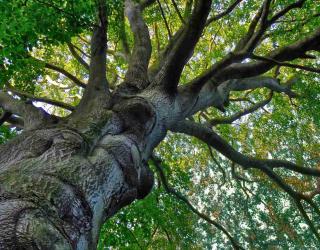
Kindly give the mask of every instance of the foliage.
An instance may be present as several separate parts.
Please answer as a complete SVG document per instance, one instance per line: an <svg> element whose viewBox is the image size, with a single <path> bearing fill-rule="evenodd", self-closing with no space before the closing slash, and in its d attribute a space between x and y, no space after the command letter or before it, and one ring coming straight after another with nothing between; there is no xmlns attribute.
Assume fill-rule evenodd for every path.
<svg viewBox="0 0 320 250"><path fill-rule="evenodd" d="M156 154L162 158L169 183L186 197L202 212L222 223L246 249L318 249L319 244L300 215L291 199L259 171L245 171L214 151L211 155L207 145L195 139L177 134L168 134L166 138L157 148ZM84 60L89 61L90 48L89 43L94 17L94 1L53 0L0 0L0 60L1 64L0 87L10 86L38 97L46 97L64 102L74 106L79 103L83 90L64 75L45 67L45 61L58 66L84 81L88 80L88 72L70 53L67 44L71 42ZM274 158L285 159L311 167L319 167L320 137L320 97L319 74L307 72L282 66L278 77L283 84L294 76L299 78L292 88L299 96L293 100L283 94L275 93L271 102L263 108L228 125L216 125L215 130L240 152L260 158ZM193 214L186 205L175 197L166 193L158 177L155 187L148 197L124 209L105 224L101 231L99 249L229 249L228 239L219 231ZM261 4L260 0L245 0L232 13L207 27L181 77L181 84L188 82L203 72L213 63L225 56L246 31L252 18ZM269 51L295 41L308 34L320 25L320 1L310 0L301 9L293 10L270 29L267 37L256 50L255 54L265 54ZM125 51L127 46L132 47L133 39L128 22L123 19L123 1L108 1L109 26L108 37L107 76L113 88L122 81L127 67ZM169 27L167 27L158 4L153 5L145 11L144 17L151 34L153 50L151 64L155 62L170 39L170 34L174 34L181 25L180 15L169 0L160 0ZM231 101L224 114L213 107L194 115L193 119L203 123L213 118L229 116L265 99L269 93L265 88L252 91L231 93L230 99L247 98L247 101ZM319 185L310 178L278 171L284 178L298 190L305 193L312 192ZM234 1L215 1L212 6L212 15L222 12ZM0 144L16 133L7 126L0 126ZM40 104L51 113L62 116L68 115L69 111L46 104ZM294 1L290 0L275 0L272 6L273 14ZM188 8L189 0L177 1L181 16L185 18L189 15ZM320 69L319 52L312 52L317 59L304 60L308 66ZM319 221L320 217L308 210L313 221ZM315 202L320 205L320 198L316 195ZM296 59L293 63L301 63L302 59ZM265 75L274 75L273 71Z"/></svg>

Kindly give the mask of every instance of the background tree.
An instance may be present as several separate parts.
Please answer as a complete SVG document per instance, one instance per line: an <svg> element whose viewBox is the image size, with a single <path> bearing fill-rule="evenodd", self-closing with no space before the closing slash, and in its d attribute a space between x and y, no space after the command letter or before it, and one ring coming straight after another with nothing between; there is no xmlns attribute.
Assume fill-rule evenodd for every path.
<svg viewBox="0 0 320 250"><path fill-rule="evenodd" d="M89 1L55 0L0 1L1 20L0 39L1 66L0 91L0 143L0 249L95 249L109 246L134 249L161 248L175 248L262 249L271 248L310 249L319 247L319 145L320 104L319 100L320 4L318 0L238 0L222 1L200 0ZM123 210L119 210L137 199L141 199Z"/></svg>

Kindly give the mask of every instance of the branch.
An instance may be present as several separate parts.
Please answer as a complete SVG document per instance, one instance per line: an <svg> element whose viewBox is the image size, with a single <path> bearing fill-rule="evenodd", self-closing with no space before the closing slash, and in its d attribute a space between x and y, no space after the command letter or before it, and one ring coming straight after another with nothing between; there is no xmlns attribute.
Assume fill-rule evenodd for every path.
<svg viewBox="0 0 320 250"><path fill-rule="evenodd" d="M1 107L7 112L21 116L23 118L25 127L27 129L33 129L42 126L46 124L55 123L57 122L57 118L46 113L43 109L39 108L37 108L30 103L17 100L8 94L2 91L0 91L0 107Z"/></svg>
<svg viewBox="0 0 320 250"><path fill-rule="evenodd" d="M185 24L184 18L183 18L181 13L175 1L176 0L171 0L172 3L176 12L177 12L177 14L182 23Z"/></svg>
<svg viewBox="0 0 320 250"><path fill-rule="evenodd" d="M68 12L52 3L52 1L48 1L48 2L40 0L34 0L37 2L44 5L48 6L48 7L53 9L57 11L58 13L62 13L73 18L73 22L74 21L78 24L80 24L75 16L74 13Z"/></svg>
<svg viewBox="0 0 320 250"><path fill-rule="evenodd" d="M159 0L156 0L159 6L162 18L165 24L170 40L172 39L172 34L168 23L163 9L161 4Z"/></svg>
<svg viewBox="0 0 320 250"><path fill-rule="evenodd" d="M143 19L140 5L135 4L132 0L125 0L125 13L129 21L131 29L134 35L134 45L132 54L129 62L129 66L125 78L126 82L140 90L144 89L149 84L147 72L149 62L151 55L151 43L148 28Z"/></svg>
<svg viewBox="0 0 320 250"><path fill-rule="evenodd" d="M155 78L156 84L163 86L164 89L170 92L175 92L180 76L185 65L188 61L192 55L195 47L199 40L203 30L205 27L206 20L211 8L211 0L197 0L194 9L189 20L176 34L172 42L169 46L167 53L164 59L160 64L161 69L157 74Z"/></svg>
<svg viewBox="0 0 320 250"><path fill-rule="evenodd" d="M271 62L275 64L276 65L287 67L299 69L307 71L316 73L320 73L320 69L310 67L301 65L294 64L282 62L275 60L271 58L255 55L254 54L250 57L253 59L261 60L262 61Z"/></svg>
<svg viewBox="0 0 320 250"><path fill-rule="evenodd" d="M231 65L222 69L222 67L215 66L193 81L194 88L197 89L201 88L204 84L210 81L217 85L229 79L239 79L247 77L251 77L260 75L268 71L276 65L278 64L270 60L269 61L265 61L246 63L234 63ZM268 55L266 57L279 62L290 61L299 58L304 57L307 51L313 50L320 51L320 47L319 43L320 37L320 27L315 32L296 42L273 51Z"/></svg>
<svg viewBox="0 0 320 250"><path fill-rule="evenodd" d="M272 97L272 91L267 99L257 103L254 105L237 113L229 117L219 118L217 118L210 120L209 124L212 126L215 126L219 124L230 124L244 116L248 114L252 113L268 104L271 101Z"/></svg>
<svg viewBox="0 0 320 250"><path fill-rule="evenodd" d="M77 50L83 55L88 58L91 58L89 54L84 51L82 51L84 50L75 45L70 43L75 50ZM79 37L78 36L79 40L84 41L81 39L84 39ZM86 43L85 41L84 43Z"/></svg>
<svg viewBox="0 0 320 250"><path fill-rule="evenodd" d="M237 151L231 146L221 137L209 128L191 121L178 122L175 128L169 128L174 132L178 132L187 134L195 137L201 140L210 145L226 157L238 164L242 166L246 169L252 168L263 169L267 165L270 170L277 168L282 168L298 173L311 176L320 176L320 169L303 167L287 161L281 160L261 159L257 159L252 157L246 156Z"/></svg>
<svg viewBox="0 0 320 250"><path fill-rule="evenodd" d="M217 85L228 79L238 79L243 77L238 77L238 68L234 70L233 74L223 72L236 66L239 67L243 65L242 63L236 63L248 57L259 43L265 31L279 18L287 13L292 9L301 6L305 0L299 1L299 4L293 4L284 9L268 21L268 18L271 0L265 0L260 9L250 24L247 34L242 38L236 46L235 50L224 57L223 59L211 66L212 67L199 77L193 81L194 89L195 91L199 91L207 81L212 81ZM316 30L314 34L291 45L282 48L283 52L280 52L281 49L274 51L271 55L272 58L281 61L292 60L297 57L305 55L305 52L312 49L306 47L311 43L315 43L319 38ZM256 66L246 72L246 73L251 72L247 77L259 75L267 71L274 66L270 62L270 67L267 67L265 71L254 74ZM298 56L293 56L298 53L288 53L288 49L297 52L302 49ZM288 57L283 59L282 57Z"/></svg>
<svg viewBox="0 0 320 250"><path fill-rule="evenodd" d="M81 81L76 77L64 69L54 65L50 63L44 62L47 69L50 69L62 74L66 77L68 78L74 83L78 86L84 88L86 88L86 84ZM40 59L39 61L41 61Z"/></svg>
<svg viewBox="0 0 320 250"><path fill-rule="evenodd" d="M215 227L223 232L228 238L235 249L243 249L222 225L215 221L211 219L206 215L197 210L190 202L188 199L181 194L175 190L169 185L166 177L161 165L162 161L154 156L152 156L152 160L159 174L162 183L166 192L175 196L186 204L192 212Z"/></svg>
<svg viewBox="0 0 320 250"><path fill-rule="evenodd" d="M248 32L236 47L236 51L240 49L249 54L254 50L259 43L263 37L263 35L268 28L276 21L281 17L288 13L291 10L295 8L300 8L302 7L305 0L300 0L288 6L279 12L274 16L270 19L268 19L268 17L270 10L270 5L272 1L270 0L265 0L264 4L262 5L262 9L257 14L253 21L250 25ZM256 26L259 19L260 19L260 24L258 29L255 33Z"/></svg>
<svg viewBox="0 0 320 250"><path fill-rule="evenodd" d="M237 80L231 80L230 85L230 90L237 91L251 90L265 87L273 91L280 93L284 93L288 95L290 97L295 97L298 95L297 94L293 92L290 88L293 83L298 79L296 78L292 78L288 80L286 84L280 85L280 84L278 79L271 77L263 76L259 76L257 77L245 78Z"/></svg>
<svg viewBox="0 0 320 250"><path fill-rule="evenodd" d="M31 94L18 90L11 88L7 88L7 91L9 91L21 97L25 97L33 101L36 101L46 103L55 106L72 111L74 110L74 107L72 105L55 100L50 99L43 97L38 97L34 96Z"/></svg>
<svg viewBox="0 0 320 250"><path fill-rule="evenodd" d="M265 173L273 181L294 199L295 202L304 219L309 226L316 237L320 241L320 236L303 207L301 203L302 200L306 201L315 211L320 217L320 211L316 204L312 201L310 197L294 190L280 177L272 170L276 168L282 168L305 175L320 177L320 169L303 167L287 161L280 160L258 159L244 155L233 148L222 138L220 136L210 129L194 122L188 121L184 121L179 123L178 123L176 127L171 129L171 131L184 133L195 137L210 145L230 160L240 165L245 169L255 168Z"/></svg>
<svg viewBox="0 0 320 250"><path fill-rule="evenodd" d="M227 9L220 13L208 19L206 23L206 26L210 25L211 23L216 21L231 13L236 7L239 4L244 0L235 0Z"/></svg>
<svg viewBox="0 0 320 250"><path fill-rule="evenodd" d="M119 36L123 51L123 53L125 56L125 60L129 62L131 55L130 47L129 44L126 32L125 23L125 18L124 11L121 11L121 19L119 34L120 32Z"/></svg>
<svg viewBox="0 0 320 250"><path fill-rule="evenodd" d="M241 181L251 183L258 182L254 180L250 180L246 178L239 175L238 174L236 171L236 165L233 161L231 164L231 173L232 177L239 181Z"/></svg>
<svg viewBox="0 0 320 250"><path fill-rule="evenodd" d="M226 182L226 173L222 166L221 165L218 160L217 161L213 154L211 146L208 144L207 144L210 156L211 156L211 158L213 161L218 167L222 173L223 177L223 184L222 182L221 186L225 184Z"/></svg>
<svg viewBox="0 0 320 250"><path fill-rule="evenodd" d="M2 126L6 122L10 124L10 126L17 127L15 128L23 129L24 123L22 119L14 115L10 112L4 111L0 117L0 126Z"/></svg>
<svg viewBox="0 0 320 250"><path fill-rule="evenodd" d="M69 49L71 53L81 65L82 65L88 70L89 70L89 66L87 62L76 52L75 47L72 43L67 43Z"/></svg>
<svg viewBox="0 0 320 250"><path fill-rule="evenodd" d="M293 3L289 5L277 13L269 20L268 21L270 24L275 23L278 19L282 17L286 14L291 10L295 8L302 8L302 7L306 0L300 0L298 1Z"/></svg>
<svg viewBox="0 0 320 250"><path fill-rule="evenodd" d="M251 22L248 31L240 40L233 51L229 53L222 59L216 63L211 66L208 70L193 81L193 87L194 91L198 91L204 86L207 81L212 81L215 85L219 85L214 78L213 80L214 75L230 65L236 62L238 62L246 58L246 57L258 42L258 41L266 29L266 24L267 18L269 11L271 0L265 0L261 7ZM255 30L260 20L260 25L258 30L256 33Z"/></svg>
<svg viewBox="0 0 320 250"><path fill-rule="evenodd" d="M101 106L104 101L105 103L109 95L109 88L106 76L106 61L107 39L107 12L106 0L96 0L97 15L97 19L94 28L93 32L90 47L91 45L91 59L89 69L89 78L88 82L87 87L84 92L83 96L76 110L82 110L86 105L86 108L92 109L96 106Z"/></svg>

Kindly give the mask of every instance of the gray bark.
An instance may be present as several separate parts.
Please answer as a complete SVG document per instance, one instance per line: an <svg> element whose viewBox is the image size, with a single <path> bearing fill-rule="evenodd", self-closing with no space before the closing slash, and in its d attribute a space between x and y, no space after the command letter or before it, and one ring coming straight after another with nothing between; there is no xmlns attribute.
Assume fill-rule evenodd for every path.
<svg viewBox="0 0 320 250"><path fill-rule="evenodd" d="M283 189L299 200L303 199L281 182L271 169L284 165L286 169L307 175L320 176L320 170L313 171L281 161L259 161L242 155L234 150L209 128L183 121L197 112L213 106L221 110L228 104L230 91L241 91L265 87L273 91L285 93L290 97L296 96L288 86L282 86L276 79L260 76L275 66L294 59L305 57L307 51L314 50L319 51L320 29L292 44L273 51L267 55L267 59L257 62L243 63L244 58L252 58L251 53L260 41L262 36L271 24L292 9L301 6L296 4L290 5L268 20L269 0L266 0L252 22L247 33L240 41L235 50L213 65L205 72L188 84L178 87L181 74L205 28L212 21L208 19L211 1L199 0L189 4L191 13L169 43L156 64L148 70L152 48L147 28L142 16L142 10L156 1L152 0L142 1L140 5L131 0L125 0L125 11L134 35L134 44L124 82L111 93L106 76L107 24L106 1L100 0L97 3L97 19L91 41L91 60L89 66L82 62L89 71L89 80L86 85L61 68L47 64L46 67L64 74L80 86L85 87L83 97L78 107L68 107L74 112L67 118L56 117L32 105L32 101L25 102L16 98L12 94L0 91L0 107L5 111L0 120L0 124L6 121L16 126L23 126L24 130L19 136L0 147L0 249L95 249L101 225L123 207L135 200L144 198L150 191L153 185L153 175L147 165L148 160L153 150L164 137L168 129L192 135L206 142L232 160L242 165L249 163L254 167L262 170L278 182ZM212 20L216 20L231 12L240 1L235 1L226 11L216 16ZM55 105L67 107L63 103L55 102ZM53 104L52 100L42 99L42 101ZM230 120L238 119L241 114ZM27 95L30 100L36 99Z"/></svg>
<svg viewBox="0 0 320 250"><path fill-rule="evenodd" d="M136 199L142 198L148 194L153 184L153 176L148 167L146 162L152 149L164 137L163 123L158 114L157 104L141 96L124 99L114 105L112 110L99 111L104 114L103 119L93 123L90 119L81 122L79 126L71 119L41 129L26 131L8 143L0 147L0 249L94 249L97 243L100 226L108 218L114 214L121 208ZM161 101L156 97L155 102Z"/></svg>

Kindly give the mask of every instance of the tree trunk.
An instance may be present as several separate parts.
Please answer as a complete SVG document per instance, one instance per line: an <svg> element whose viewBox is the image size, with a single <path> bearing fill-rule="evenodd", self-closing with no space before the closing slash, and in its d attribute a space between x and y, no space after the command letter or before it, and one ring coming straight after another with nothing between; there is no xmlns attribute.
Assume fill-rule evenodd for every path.
<svg viewBox="0 0 320 250"><path fill-rule="evenodd" d="M113 111L100 111L80 119L68 119L56 125L31 131L26 131L0 148L0 249L96 249L100 227L105 220L115 214L119 209L135 200L146 196L151 190L153 183L153 176L146 163L152 149L164 137L164 131L156 116L155 106L141 97L126 98L118 104L113 106Z"/></svg>

